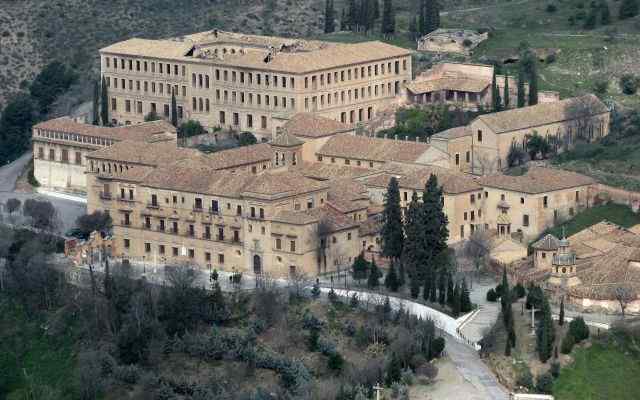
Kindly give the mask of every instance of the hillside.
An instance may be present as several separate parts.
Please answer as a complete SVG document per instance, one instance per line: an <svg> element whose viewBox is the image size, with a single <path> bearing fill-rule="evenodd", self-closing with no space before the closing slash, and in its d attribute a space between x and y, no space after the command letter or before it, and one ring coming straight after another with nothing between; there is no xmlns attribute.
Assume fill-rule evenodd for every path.
<svg viewBox="0 0 640 400"><path fill-rule="evenodd" d="M97 50L111 43L134 36L154 38L172 36L215 28L252 33L271 33L287 36L311 36L322 31L323 2L314 0L203 0L183 0L179 2L168 0L115 0L107 2L96 0L26 0L22 1L0 0L0 97L0 110L5 105L8 97L18 91L22 81L31 80L43 65L54 59L68 62L81 71L97 71Z"/></svg>

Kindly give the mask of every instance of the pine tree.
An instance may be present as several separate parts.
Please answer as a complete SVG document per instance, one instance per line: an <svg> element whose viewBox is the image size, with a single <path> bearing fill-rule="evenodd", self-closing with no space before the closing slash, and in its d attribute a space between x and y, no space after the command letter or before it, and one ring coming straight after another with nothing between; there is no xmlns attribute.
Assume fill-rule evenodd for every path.
<svg viewBox="0 0 640 400"><path fill-rule="evenodd" d="M424 297L434 301L437 299L436 294L432 292L436 287L438 273L442 273L442 261L445 256L443 254L447 249L447 242L449 234L447 226L448 221L443 209L444 202L442 188L438 185L438 181L436 176L432 174L427 181L423 195L422 208L422 217L421 226L424 233L420 262L422 269L422 275L428 279L428 287L425 281L425 288L430 293L424 293Z"/></svg>
<svg viewBox="0 0 640 400"><path fill-rule="evenodd" d="M396 272L395 266L395 262L392 261L390 267L390 268L385 277L385 281L384 283L386 288L391 291L394 292L398 291L399 285L398 278Z"/></svg>
<svg viewBox="0 0 640 400"><path fill-rule="evenodd" d="M605 0L601 0L599 7L600 8L601 24L604 25L609 25L611 22L611 16L609 6L607 1Z"/></svg>
<svg viewBox="0 0 640 400"><path fill-rule="evenodd" d="M95 81L94 84L93 100L92 117L92 124L95 125L99 125L100 115L99 116L100 112L99 106L100 102L100 81Z"/></svg>
<svg viewBox="0 0 640 400"><path fill-rule="evenodd" d="M386 368L385 379L385 384L390 387L393 383L400 382L402 375L402 362L399 356L395 352L391 354L391 358L388 363Z"/></svg>
<svg viewBox="0 0 640 400"><path fill-rule="evenodd" d="M175 95L175 91L172 90L171 107L171 122L174 127L178 127L178 121L177 104Z"/></svg>
<svg viewBox="0 0 640 400"><path fill-rule="evenodd" d="M592 30L596 28L597 22L597 11L599 11L595 8L591 8L585 20L584 25L584 29L588 30Z"/></svg>
<svg viewBox="0 0 640 400"><path fill-rule="evenodd" d="M335 31L335 13L333 0L325 0L325 4L324 27L324 33L331 33Z"/></svg>
<svg viewBox="0 0 640 400"><path fill-rule="evenodd" d="M561 300L560 307L558 324L561 326L563 326L564 322L565 311L564 310L564 297L562 297Z"/></svg>
<svg viewBox="0 0 640 400"><path fill-rule="evenodd" d="M422 36L426 34L427 25L426 14L426 7L425 0L420 0L419 3L419 8L417 26L418 36Z"/></svg>
<svg viewBox="0 0 640 400"><path fill-rule="evenodd" d="M439 275L438 282L438 303L442 306L444 306L446 302L446 284L447 276L444 272Z"/></svg>
<svg viewBox="0 0 640 400"><path fill-rule="evenodd" d="M470 312L472 309L472 303L471 303L469 290L467 286L465 278L464 280L463 278L460 290L460 311L463 313Z"/></svg>
<svg viewBox="0 0 640 400"><path fill-rule="evenodd" d="M385 38L389 38L394 35L395 31L395 15L393 7L392 0L383 0L383 5L382 22L381 31Z"/></svg>
<svg viewBox="0 0 640 400"><path fill-rule="evenodd" d="M623 0L620 6L619 11L619 19L623 20L624 19L635 17L639 12L639 4L638 0Z"/></svg>
<svg viewBox="0 0 640 400"><path fill-rule="evenodd" d="M372 0L372 13L373 21L375 21L379 19L380 17L380 13L379 0Z"/></svg>
<svg viewBox="0 0 640 400"><path fill-rule="evenodd" d="M503 104L503 109L509 109L510 101L509 79L509 75L505 75L504 80L503 94L502 98Z"/></svg>
<svg viewBox="0 0 640 400"><path fill-rule="evenodd" d="M439 9L437 0L425 0L423 7L424 7L425 11L425 25L423 26L426 34L430 33L434 31L440 27Z"/></svg>
<svg viewBox="0 0 640 400"><path fill-rule="evenodd" d="M398 182L396 178L392 177L388 185L386 197L385 196L384 208L382 216L383 220L383 224L381 232L381 240L382 254L387 257L393 260L398 260L402 256L404 240L404 235L402 221L402 214L400 202L400 194Z"/></svg>
<svg viewBox="0 0 640 400"><path fill-rule="evenodd" d="M446 301L448 306L452 308L453 308L454 302L455 293L454 292L454 287L453 278L451 274L447 274L447 296Z"/></svg>
<svg viewBox="0 0 640 400"><path fill-rule="evenodd" d="M497 112L501 111L502 102L501 101L499 90L496 79L496 73L494 68L492 83L492 108L493 112Z"/></svg>
<svg viewBox="0 0 640 400"><path fill-rule="evenodd" d="M102 125L107 126L109 125L109 99L107 86L105 77L102 78L101 93L101 99L100 103L101 111L101 117Z"/></svg>
<svg viewBox="0 0 640 400"><path fill-rule="evenodd" d="M406 276L405 272L404 263L402 262L398 262L398 283L399 287L400 287L404 286L405 282L405 278Z"/></svg>
<svg viewBox="0 0 640 400"><path fill-rule="evenodd" d="M531 59L530 63L529 80L529 106L538 104L538 82L537 63L537 59L533 53L529 52L529 56Z"/></svg>
<svg viewBox="0 0 640 400"><path fill-rule="evenodd" d="M521 65L518 72L517 91L517 107L520 108L524 107L526 104L525 81L525 79L523 69Z"/></svg>
<svg viewBox="0 0 640 400"><path fill-rule="evenodd" d="M381 273L378 268L376 264L375 259L370 263L369 274L367 284L370 289L374 289L378 287L380 283L379 280L381 276Z"/></svg>

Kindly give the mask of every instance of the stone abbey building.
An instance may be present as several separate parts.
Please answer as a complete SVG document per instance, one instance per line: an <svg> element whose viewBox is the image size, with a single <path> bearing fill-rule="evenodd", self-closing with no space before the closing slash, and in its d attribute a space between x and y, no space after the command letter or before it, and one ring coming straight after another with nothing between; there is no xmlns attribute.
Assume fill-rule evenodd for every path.
<svg viewBox="0 0 640 400"><path fill-rule="evenodd" d="M160 40L134 38L100 49L101 73L108 87L110 120L114 124L133 124L143 121L145 115L153 111L162 116L169 117L172 93L176 94L178 118L198 120L207 128L221 128L252 132L260 136L270 138L275 132L279 120L300 112L309 112L349 124L371 120L378 110L389 105L412 77L410 51L377 41L349 44L249 35L214 30L175 38Z"/></svg>

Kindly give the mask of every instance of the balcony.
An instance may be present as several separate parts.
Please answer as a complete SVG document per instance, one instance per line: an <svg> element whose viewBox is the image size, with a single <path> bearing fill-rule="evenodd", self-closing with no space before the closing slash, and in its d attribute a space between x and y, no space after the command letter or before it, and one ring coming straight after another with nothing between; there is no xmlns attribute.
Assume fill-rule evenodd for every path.
<svg viewBox="0 0 640 400"><path fill-rule="evenodd" d="M208 211L209 211L210 214L218 215L219 213L219 209L217 208L209 207Z"/></svg>
<svg viewBox="0 0 640 400"><path fill-rule="evenodd" d="M147 204L147 208L154 209L159 209L159 204L157 203L150 202L148 203Z"/></svg>
<svg viewBox="0 0 640 400"><path fill-rule="evenodd" d="M203 212L203 208L201 204L195 204L193 207L193 212L197 212L199 213Z"/></svg>
<svg viewBox="0 0 640 400"><path fill-rule="evenodd" d="M101 191L99 194L100 199L105 200L112 200L112 196L110 192L105 192Z"/></svg>

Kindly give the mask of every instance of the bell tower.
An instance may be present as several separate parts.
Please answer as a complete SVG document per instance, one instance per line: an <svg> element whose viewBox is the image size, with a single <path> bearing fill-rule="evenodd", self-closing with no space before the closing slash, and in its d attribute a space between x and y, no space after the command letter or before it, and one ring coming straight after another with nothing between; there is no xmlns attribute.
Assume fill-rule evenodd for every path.
<svg viewBox="0 0 640 400"><path fill-rule="evenodd" d="M305 142L290 134L284 129L279 127L277 129L275 137L270 144L272 146L273 152L272 168L277 169L296 169L302 165L302 146Z"/></svg>

